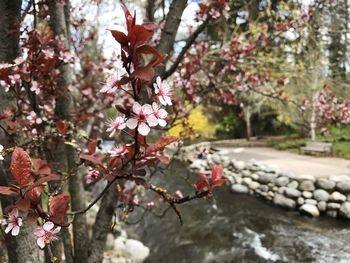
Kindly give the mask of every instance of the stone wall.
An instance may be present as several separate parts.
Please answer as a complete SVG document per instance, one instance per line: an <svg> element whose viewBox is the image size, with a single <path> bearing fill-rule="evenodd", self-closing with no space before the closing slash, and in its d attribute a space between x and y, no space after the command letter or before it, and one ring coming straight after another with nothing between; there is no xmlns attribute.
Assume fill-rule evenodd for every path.
<svg viewBox="0 0 350 263"><path fill-rule="evenodd" d="M254 160L247 162L236 160L230 160L224 152L213 152L208 156L207 160L201 160L188 156L184 159L191 162L190 169L194 171L204 171L209 175L210 171L209 165L213 163L221 163L224 167L224 176L230 181L232 193L245 194L251 194L262 198L276 205L284 207L288 209L297 210L304 214L315 217L322 215L326 215L335 218L345 218L350 219L350 177L346 176L333 176L318 178L308 174L300 175L295 175L291 173L280 171L277 167L265 165Z"/></svg>

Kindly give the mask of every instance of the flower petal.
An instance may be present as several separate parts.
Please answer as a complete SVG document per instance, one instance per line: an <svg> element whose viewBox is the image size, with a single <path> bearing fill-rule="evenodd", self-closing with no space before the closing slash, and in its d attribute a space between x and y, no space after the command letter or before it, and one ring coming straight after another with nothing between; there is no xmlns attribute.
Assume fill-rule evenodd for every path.
<svg viewBox="0 0 350 263"><path fill-rule="evenodd" d="M50 222L52 221L48 221L43 225L43 229L46 231L52 231L50 230L54 227L54 223Z"/></svg>
<svg viewBox="0 0 350 263"><path fill-rule="evenodd" d="M153 115L148 115L146 119L149 126L152 127L156 126L158 123L158 119Z"/></svg>
<svg viewBox="0 0 350 263"><path fill-rule="evenodd" d="M135 118L131 118L127 120L126 125L129 129L135 129L138 124L138 120Z"/></svg>
<svg viewBox="0 0 350 263"><path fill-rule="evenodd" d="M165 106L167 105L167 103L164 98L163 96L160 96L158 97L161 104Z"/></svg>
<svg viewBox="0 0 350 263"><path fill-rule="evenodd" d="M158 119L158 123L161 127L165 127L167 124L167 122L166 121L162 119Z"/></svg>
<svg viewBox="0 0 350 263"><path fill-rule="evenodd" d="M61 227L57 227L52 231L54 234L57 234L59 231L60 233Z"/></svg>
<svg viewBox="0 0 350 263"><path fill-rule="evenodd" d="M156 79L156 84L157 82L158 87L161 87L162 83L162 81L159 75Z"/></svg>
<svg viewBox="0 0 350 263"><path fill-rule="evenodd" d="M19 233L20 227L19 226L15 226L13 227L11 232L12 236L17 236Z"/></svg>
<svg viewBox="0 0 350 263"><path fill-rule="evenodd" d="M142 108L140 104L137 102L136 101L133 105L133 111L135 114L139 114L140 113Z"/></svg>
<svg viewBox="0 0 350 263"><path fill-rule="evenodd" d="M171 97L167 96L164 96L164 99L166 103L167 104L171 106L172 104Z"/></svg>
<svg viewBox="0 0 350 263"><path fill-rule="evenodd" d="M8 224L5 230L6 235L7 234L12 230L13 226L12 224Z"/></svg>
<svg viewBox="0 0 350 263"><path fill-rule="evenodd" d="M152 107L150 104L144 104L142 107L142 112L147 115L151 114L153 112Z"/></svg>
<svg viewBox="0 0 350 263"><path fill-rule="evenodd" d="M158 112L159 117L163 119L167 117L168 113L167 114L166 110L162 109L161 108Z"/></svg>
<svg viewBox="0 0 350 263"><path fill-rule="evenodd" d="M37 239L37 243L39 247L43 249L45 246L45 237L41 237Z"/></svg>
<svg viewBox="0 0 350 263"><path fill-rule="evenodd" d="M156 111L154 112L158 111L159 108L157 103L153 102L152 105L153 111Z"/></svg>
<svg viewBox="0 0 350 263"><path fill-rule="evenodd" d="M34 230L34 235L38 237L41 237L45 235L45 230L43 228L39 227Z"/></svg>
<svg viewBox="0 0 350 263"><path fill-rule="evenodd" d="M147 136L150 131L150 129L148 125L144 123L141 123L138 127L138 132L143 136Z"/></svg>

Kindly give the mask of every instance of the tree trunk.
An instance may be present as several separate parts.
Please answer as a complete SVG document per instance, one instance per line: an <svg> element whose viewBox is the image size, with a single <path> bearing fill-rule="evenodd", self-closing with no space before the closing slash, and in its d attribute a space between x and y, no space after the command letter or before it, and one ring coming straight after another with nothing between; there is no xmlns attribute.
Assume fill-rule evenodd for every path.
<svg viewBox="0 0 350 263"><path fill-rule="evenodd" d="M116 192L115 187L111 186L106 193L101 201L100 208L96 216L95 223L93 229L93 233L89 247L89 258L88 263L98 263L102 262L104 249L109 231L110 229L114 212L117 206L117 196Z"/></svg>
<svg viewBox="0 0 350 263"><path fill-rule="evenodd" d="M314 141L316 140L316 133L317 121L316 114L317 114L316 110L317 96L317 92L315 92L313 93L312 102L311 116L310 121L310 132L311 140Z"/></svg>
<svg viewBox="0 0 350 263"><path fill-rule="evenodd" d="M247 105L249 106L244 106L244 113L246 125L246 137L248 141L250 140L252 135L251 124L251 106Z"/></svg>
<svg viewBox="0 0 350 263"><path fill-rule="evenodd" d="M77 150L73 147L69 145L65 145L62 141L55 156L56 160L60 162L62 173L69 176L69 187L71 198L72 209L75 210L83 209L85 206L85 197L83 189L83 183L77 172L77 166L79 162L78 158L79 158ZM59 95L56 102L55 113L59 120L71 120L72 93L68 93L68 88L72 81L72 68L67 64L61 66L60 70L63 72L58 82ZM55 35L63 37L63 41L66 48L69 48L69 24L69 10L67 7L70 1L66 0L66 8L59 3L59 1L50 1L49 5L50 19L50 23ZM88 252L87 248L88 244L88 235L86 217L85 213L75 216L73 223L73 229L74 263L87 262L87 258ZM68 257L71 251L66 251Z"/></svg>
<svg viewBox="0 0 350 263"><path fill-rule="evenodd" d="M166 54L170 54L173 50L175 39L184 9L185 9L187 4L187 0L173 0L170 6L169 11L167 15L165 24L161 34L160 42L157 48L157 50Z"/></svg>
<svg viewBox="0 0 350 263"><path fill-rule="evenodd" d="M155 18L154 19L154 14L156 10L155 10L156 8L157 0L148 0L146 4L146 9L145 7L146 15L146 21L149 22L154 22Z"/></svg>
<svg viewBox="0 0 350 263"><path fill-rule="evenodd" d="M19 55L19 39L20 13L22 2L21 0L0 0L0 63L12 63L15 58ZM33 236L34 226L24 224L21 228L20 233L16 238L6 234L6 240L9 262L13 263L40 262L40 253ZM0 109L1 113L10 105L15 103L13 98L1 88L0 91ZM4 169L0 171L0 185L6 185L10 177L8 163L4 162L3 165ZM11 138L6 134L1 131L1 144L5 145L5 147L12 146L15 138ZM1 195L1 201L3 206L10 204L11 200Z"/></svg>

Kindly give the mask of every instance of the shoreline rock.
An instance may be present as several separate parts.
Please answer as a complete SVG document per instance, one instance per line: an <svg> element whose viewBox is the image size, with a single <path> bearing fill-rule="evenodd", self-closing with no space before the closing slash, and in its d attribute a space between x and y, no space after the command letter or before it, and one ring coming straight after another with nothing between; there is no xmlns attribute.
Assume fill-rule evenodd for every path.
<svg viewBox="0 0 350 263"><path fill-rule="evenodd" d="M194 170L210 171L210 160L223 164L224 168L224 175L231 184L231 191L235 194L250 194L258 196L276 205L289 209L296 210L303 214L314 217L325 215L334 218L342 217L340 218L350 219L350 177L345 175L331 175L327 177L318 178L309 174L296 175L285 171L280 171L277 166L268 165L252 160L248 162L240 160L230 159L219 151L214 151L206 160L197 161L193 156L188 159L184 158L185 161L190 159L192 164L189 168L199 168Z"/></svg>

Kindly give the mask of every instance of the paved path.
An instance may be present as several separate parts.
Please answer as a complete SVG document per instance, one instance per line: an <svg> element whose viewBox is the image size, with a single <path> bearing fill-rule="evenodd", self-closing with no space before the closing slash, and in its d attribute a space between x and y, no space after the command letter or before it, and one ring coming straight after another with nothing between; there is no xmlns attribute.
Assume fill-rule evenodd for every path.
<svg viewBox="0 0 350 263"><path fill-rule="evenodd" d="M235 148L230 148L220 147L221 150L226 150L229 156L237 160L250 161L248 160L254 159L264 164L278 166L281 171L292 172L295 174L310 174L319 177L334 175L350 175L350 160L341 159L339 158L306 156L284 151L279 151L271 148L259 147Z"/></svg>

